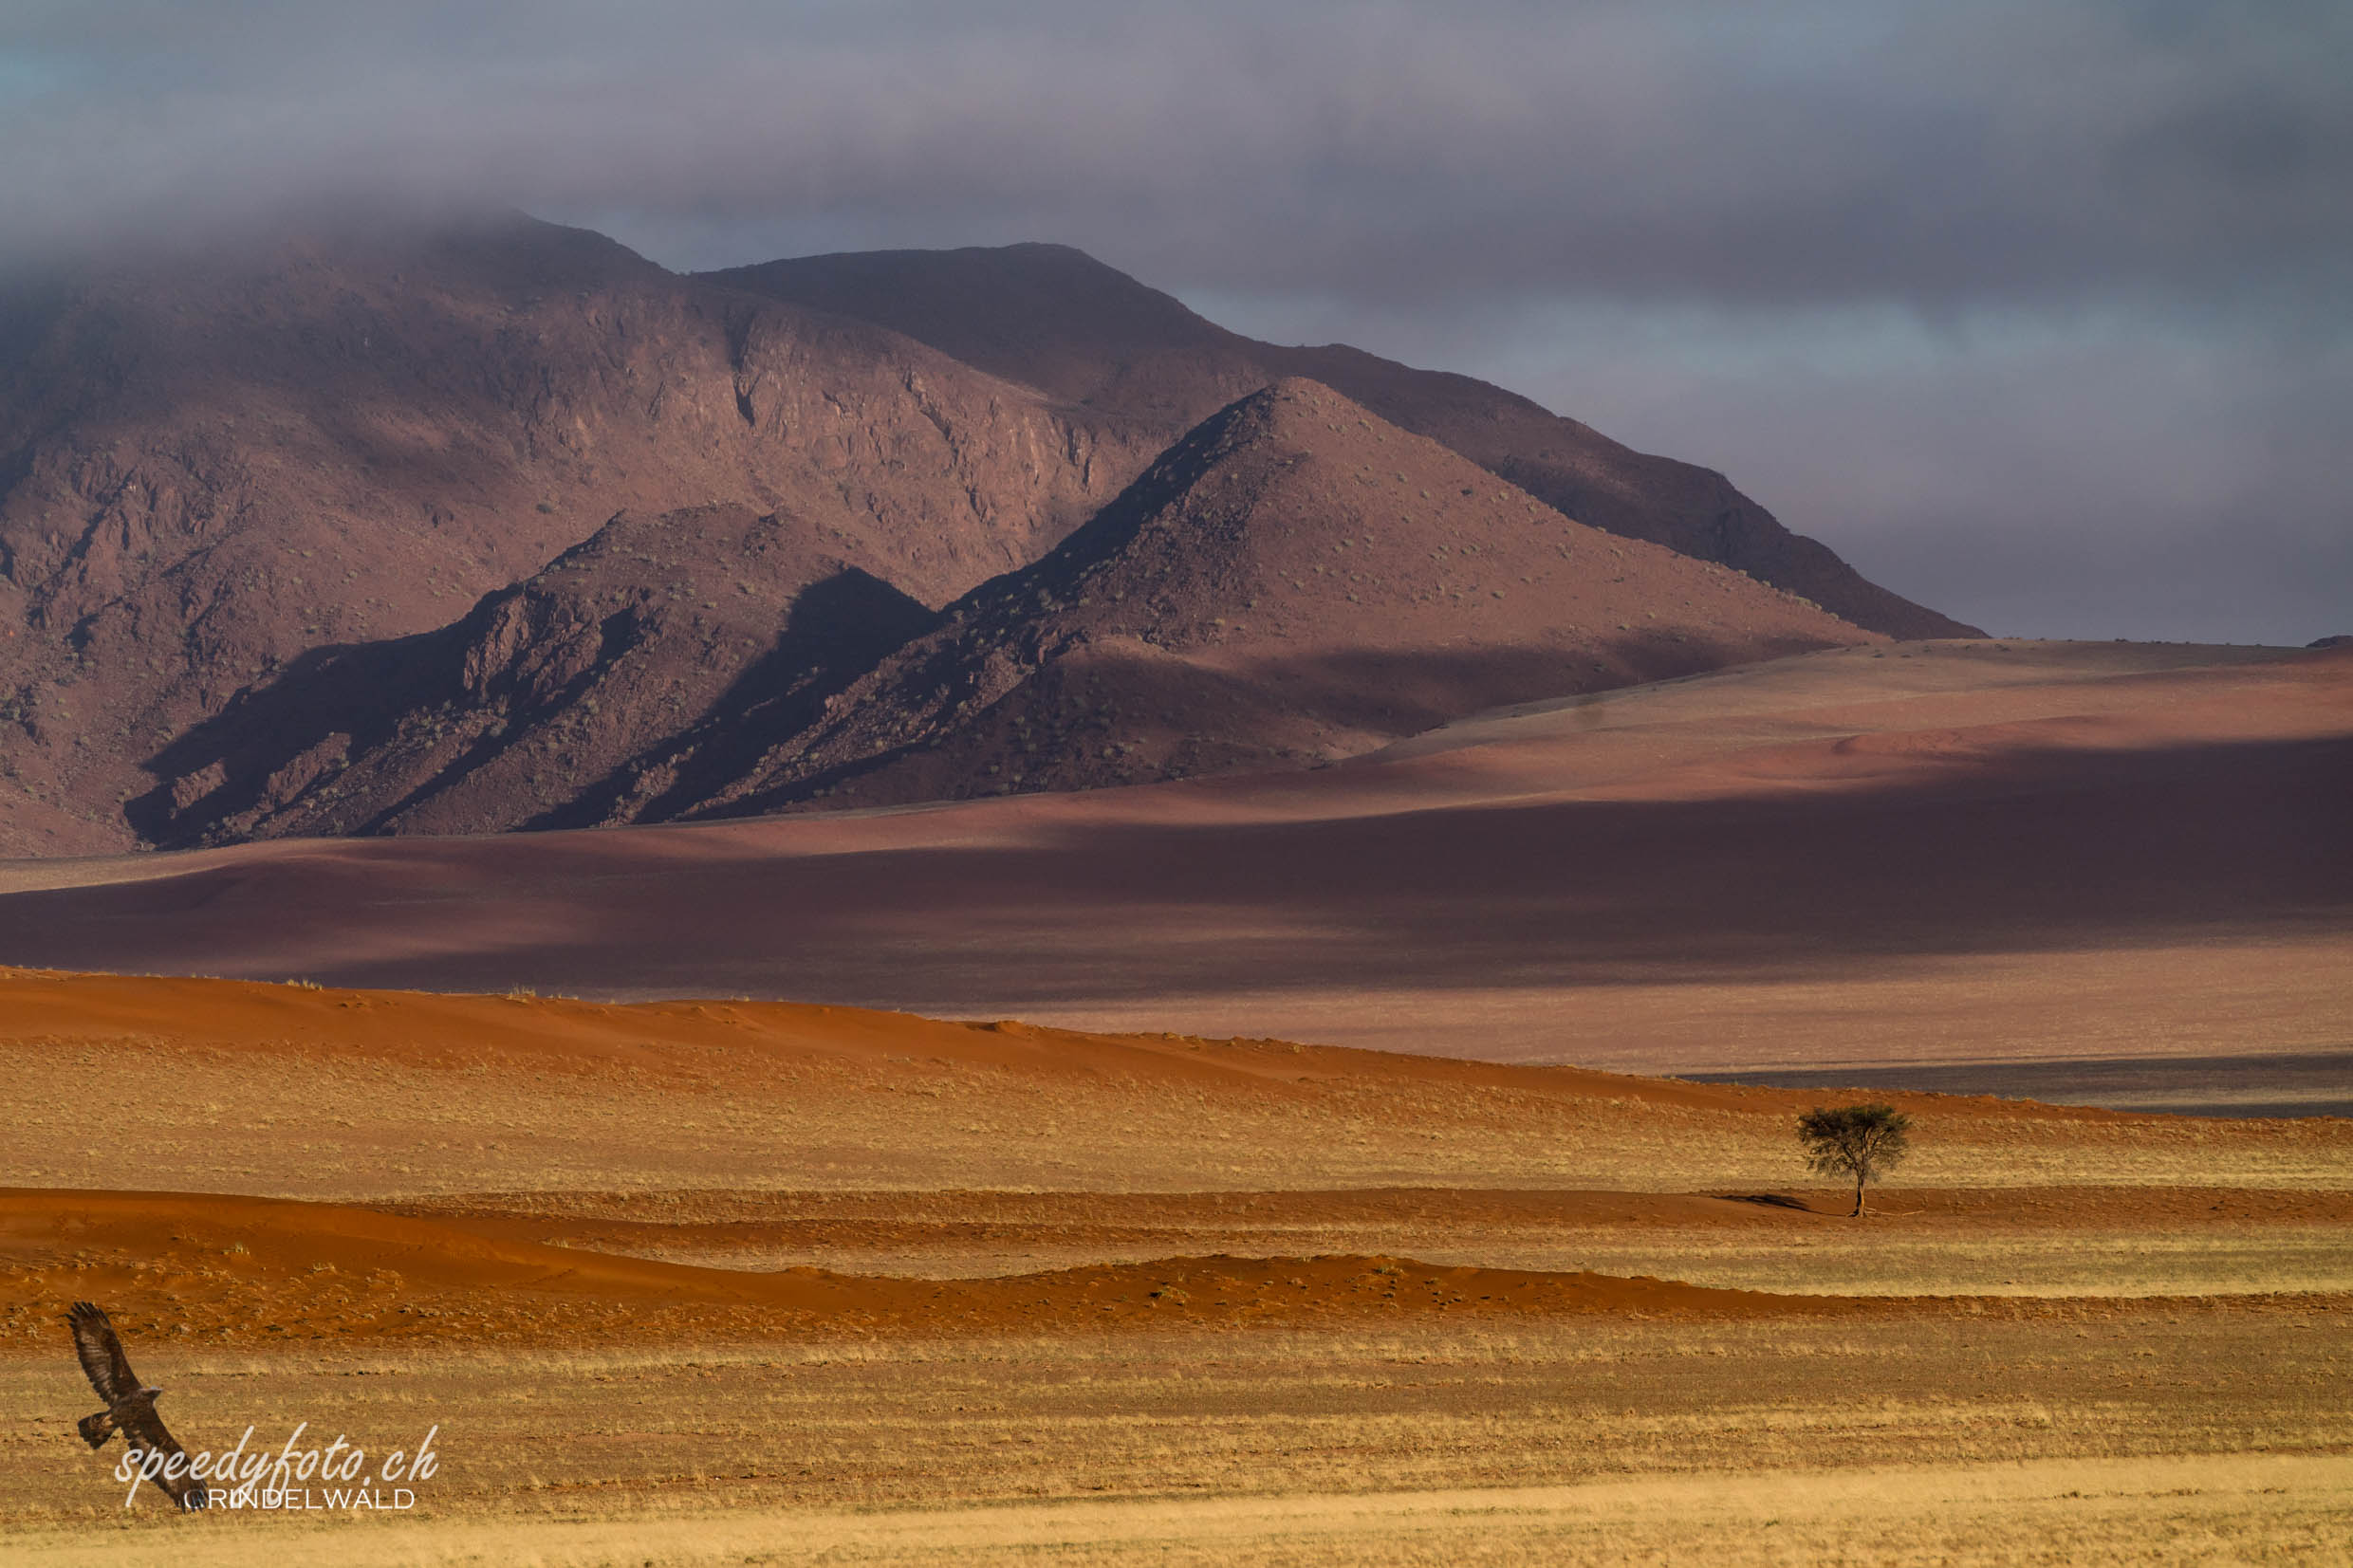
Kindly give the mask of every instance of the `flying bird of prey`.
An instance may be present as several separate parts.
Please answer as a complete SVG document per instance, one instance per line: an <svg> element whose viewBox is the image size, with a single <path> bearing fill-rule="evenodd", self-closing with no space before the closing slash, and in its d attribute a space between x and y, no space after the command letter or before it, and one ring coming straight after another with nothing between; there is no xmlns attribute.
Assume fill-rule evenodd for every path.
<svg viewBox="0 0 2353 1568"><path fill-rule="evenodd" d="M117 1430L140 1449L164 1456L160 1464L186 1453L160 1421L155 1403L165 1390L142 1385L130 1367L120 1337L103 1310L89 1301L74 1302L67 1317L81 1365L107 1409L84 1417L76 1425L81 1436L94 1450L102 1447ZM183 1474L159 1473L152 1478L184 1509L205 1508L212 1500L205 1485Z"/></svg>

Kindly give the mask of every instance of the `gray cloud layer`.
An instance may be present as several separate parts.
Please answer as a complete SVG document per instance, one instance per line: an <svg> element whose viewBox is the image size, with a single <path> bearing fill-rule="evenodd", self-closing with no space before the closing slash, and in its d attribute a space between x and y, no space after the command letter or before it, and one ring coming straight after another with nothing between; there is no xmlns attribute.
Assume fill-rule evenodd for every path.
<svg viewBox="0 0 2353 1568"><path fill-rule="evenodd" d="M250 218L282 198L357 191L515 204L606 228L672 266L707 266L819 249L1064 238L1272 337L1345 337L1503 379L1632 441L1714 464L1909 594L2010 630L2283 638L2353 627L2345 460L2353 193L2353 11L2335 4L1658 4L1237 5L749 4L73 4L18 2L0 48L0 207L18 250ZM2239 586L2200 597L2198 565L2228 566Z"/></svg>

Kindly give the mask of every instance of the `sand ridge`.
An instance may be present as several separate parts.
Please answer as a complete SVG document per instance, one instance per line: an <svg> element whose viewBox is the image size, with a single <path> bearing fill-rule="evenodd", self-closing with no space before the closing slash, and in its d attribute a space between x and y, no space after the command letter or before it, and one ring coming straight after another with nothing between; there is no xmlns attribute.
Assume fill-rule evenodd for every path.
<svg viewBox="0 0 2353 1568"><path fill-rule="evenodd" d="M769 1272L707 1268L486 1235L472 1227L343 1206L207 1194L0 1189L0 1329L22 1350L53 1338L63 1302L102 1295L124 1332L221 1342L447 1338L507 1343L859 1334L1056 1334L1155 1327L1271 1326L1438 1315L1473 1317L1584 1315L1732 1319L1930 1312L2014 1317L2137 1311L2337 1312L2353 1305L2353 1294L2298 1293L2149 1301L1796 1296L1705 1287L1657 1279L1434 1264L1394 1256L1178 1257L967 1281L862 1277L806 1267Z"/></svg>
<svg viewBox="0 0 2353 1568"><path fill-rule="evenodd" d="M0 977L0 1103L26 1136L0 1154L0 1183L59 1187L234 1188L265 1195L369 1202L492 1190L935 1190L969 1187L1122 1192L1429 1187L1757 1190L1803 1179L1790 1129L1794 1116L1815 1104L1885 1098L1915 1116L1922 1134L1909 1182L1950 1187L2142 1185L2325 1190L2345 1187L2353 1121L2187 1118L1867 1087L1771 1089L1254 1040L1086 1034L1000 1020L965 1024L850 1008L730 1001L605 1004L523 995L476 997L151 977L72 976L18 970ZM119 1095L124 1083L181 1085L182 1093L144 1096L139 1120L94 1140L83 1108Z"/></svg>
<svg viewBox="0 0 2353 1568"><path fill-rule="evenodd" d="M1843 1310L1855 1303L1708 1289L1661 1281L1427 1265L1392 1258L1179 1258L973 1282L861 1278L804 1267L770 1274L697 1267L484 1236L471 1227L348 1207L215 1195L0 1190L0 1239L7 1319L19 1339L48 1335L42 1312L57 1289L104 1293L124 1330L250 1340L279 1333L306 1337L613 1334L663 1337L697 1318L706 1332L1001 1332L1010 1326L1039 1332L1169 1323L1289 1321L1392 1309L1484 1313L1637 1312L1728 1316Z"/></svg>
<svg viewBox="0 0 2353 1568"><path fill-rule="evenodd" d="M92 975L0 967L0 1044L160 1042L298 1059L380 1056L431 1067L494 1066L501 1071L675 1070L699 1047L755 1051L770 1061L839 1060L862 1063L991 1068L1052 1079L1176 1084L1216 1083L1280 1099L1338 1079L1450 1089L1518 1089L1597 1102L1765 1115L1804 1108L1821 1098L1800 1091L1648 1078L1562 1066L1529 1066L1259 1040L1068 1030L1007 1019L960 1022L863 1008L732 999L607 1004L520 992L493 997L180 977ZM2103 1123L2126 1119L2116 1111L1977 1097L1891 1093L1888 1102L1953 1116Z"/></svg>

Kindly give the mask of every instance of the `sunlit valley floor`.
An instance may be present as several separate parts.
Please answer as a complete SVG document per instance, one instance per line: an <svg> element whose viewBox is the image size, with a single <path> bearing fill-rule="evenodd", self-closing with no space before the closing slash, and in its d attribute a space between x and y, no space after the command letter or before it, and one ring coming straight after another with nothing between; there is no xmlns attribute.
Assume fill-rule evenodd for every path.
<svg viewBox="0 0 2353 1568"><path fill-rule="evenodd" d="M247 1561L257 1548L353 1562L1174 1561L2083 1560L2320 1560L2353 1548L2353 1123L2157 1116L1898 1092L1918 1151L1861 1218L1798 1162L1791 1120L1823 1094L1179 1036L1116 1037L747 1002L626 1005L16 972L1 978L7 1157L0 1171L0 1400L12 1560ZM121 1491L69 1430L89 1403L58 1319L79 1298L106 1302L190 1447L280 1439L300 1420L380 1450L439 1427L440 1471L399 1514L184 1519ZM85 1109L128 1091L143 1114L96 1132Z"/></svg>

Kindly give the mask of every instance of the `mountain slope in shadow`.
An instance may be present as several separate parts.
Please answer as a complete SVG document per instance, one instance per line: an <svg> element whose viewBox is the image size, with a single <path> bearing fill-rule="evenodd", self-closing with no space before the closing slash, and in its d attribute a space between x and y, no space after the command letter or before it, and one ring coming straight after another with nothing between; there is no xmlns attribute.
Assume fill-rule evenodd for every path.
<svg viewBox="0 0 2353 1568"><path fill-rule="evenodd" d="M819 797L872 803L1137 783L1250 767L1311 766L1367 751L1464 714L1513 702L1676 675L1793 652L1874 641L1872 636L1795 597L1734 572L1583 526L1428 439L1396 429L1320 383L1291 378L1237 401L1200 425L1083 529L1036 564L994 581L948 608L939 626L893 654L696 813L768 809Z"/></svg>
<svg viewBox="0 0 2353 1568"><path fill-rule="evenodd" d="M249 690L155 760L163 783L132 804L132 817L149 841L174 846L261 837L486 832L638 820L646 802L695 778L688 729L729 734L806 723L831 693L936 618L859 563L845 540L825 548L807 520L716 506L639 520L624 513L521 585L487 596L467 617L436 633L307 655L278 680Z"/></svg>

